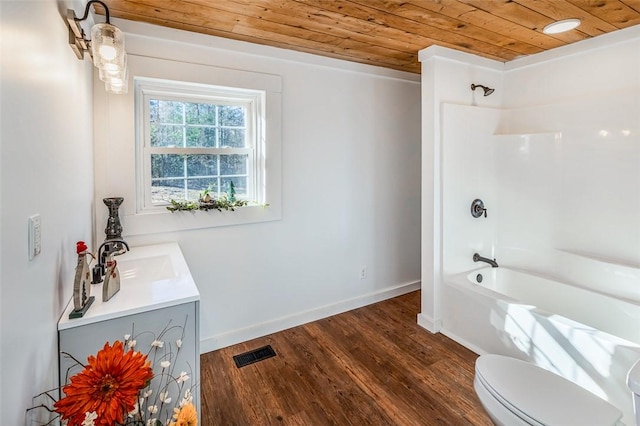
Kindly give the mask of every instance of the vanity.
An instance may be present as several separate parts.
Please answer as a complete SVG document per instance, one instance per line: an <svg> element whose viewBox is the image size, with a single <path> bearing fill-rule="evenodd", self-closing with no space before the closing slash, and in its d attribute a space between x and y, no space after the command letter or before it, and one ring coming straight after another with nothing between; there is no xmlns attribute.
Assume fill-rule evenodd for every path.
<svg viewBox="0 0 640 426"><path fill-rule="evenodd" d="M135 340L135 350L147 355L155 374L151 388L155 391L167 381L159 373L162 369L159 362L171 360L171 377L177 378L183 371L189 376L179 396L177 386L170 390L173 400L165 409L173 408L175 402L183 398L185 389L191 389L194 404L200 418L199 309L200 295L178 243L167 243L134 247L128 252L115 257L121 278L121 289L107 302L102 302L102 284L91 285L91 294L95 296L95 302L82 318L68 319L73 307L73 301L69 302L58 324L59 348L59 376L61 385L68 383L70 377L82 370L73 359L65 354L69 354L82 363L86 363L88 355L95 355L108 341L111 345L116 340L131 342ZM158 418L165 419L172 414L171 410L167 413L158 413Z"/></svg>

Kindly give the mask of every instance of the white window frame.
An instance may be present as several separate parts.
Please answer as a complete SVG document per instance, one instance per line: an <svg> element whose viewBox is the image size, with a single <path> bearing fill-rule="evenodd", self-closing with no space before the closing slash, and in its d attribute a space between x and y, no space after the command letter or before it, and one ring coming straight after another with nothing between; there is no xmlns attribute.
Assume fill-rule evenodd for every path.
<svg viewBox="0 0 640 426"><path fill-rule="evenodd" d="M136 149L137 165L136 169L137 191L136 200L138 213L146 213L164 211L169 203L153 203L151 195L151 154L248 154L247 175L247 200L265 204L265 91L256 90L144 78L136 78L134 82L136 109ZM218 148L152 147L150 143L150 119L149 102L152 99L186 102L241 105L245 107L247 112L245 127L247 144L247 148Z"/></svg>

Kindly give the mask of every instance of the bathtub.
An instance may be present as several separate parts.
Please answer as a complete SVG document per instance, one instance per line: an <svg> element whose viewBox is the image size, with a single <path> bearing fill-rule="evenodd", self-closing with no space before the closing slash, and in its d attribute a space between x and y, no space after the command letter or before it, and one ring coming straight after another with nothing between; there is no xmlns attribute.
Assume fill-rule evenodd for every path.
<svg viewBox="0 0 640 426"><path fill-rule="evenodd" d="M635 343L640 345L640 303L614 297L588 289L566 284L547 278L507 268L484 268L454 277L454 281L463 281L459 284L464 287L470 283L471 288L480 287L491 292L492 296L512 301L520 301L534 306L538 309L548 313L552 313Z"/></svg>
<svg viewBox="0 0 640 426"><path fill-rule="evenodd" d="M496 353L526 360L563 376L608 401L624 412L624 424L634 425L634 414L631 394L626 385L626 373L640 357L640 303L628 299L618 298L561 282L529 272L502 267L496 268L487 267L445 277L441 295L443 307L441 332L479 354Z"/></svg>

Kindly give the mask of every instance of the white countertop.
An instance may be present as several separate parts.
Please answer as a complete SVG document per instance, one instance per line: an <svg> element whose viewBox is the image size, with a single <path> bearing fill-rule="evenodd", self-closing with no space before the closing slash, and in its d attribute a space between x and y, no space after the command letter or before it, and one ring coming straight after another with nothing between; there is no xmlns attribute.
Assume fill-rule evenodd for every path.
<svg viewBox="0 0 640 426"><path fill-rule="evenodd" d="M200 295L184 257L177 242L135 247L128 252L115 258L121 277L120 291L107 302L102 302L102 284L91 285L91 295L96 299L82 318L69 319L69 314L73 309L73 301L69 302L58 323L58 330L62 330L106 320L149 311L199 300ZM95 261L89 267L95 266Z"/></svg>

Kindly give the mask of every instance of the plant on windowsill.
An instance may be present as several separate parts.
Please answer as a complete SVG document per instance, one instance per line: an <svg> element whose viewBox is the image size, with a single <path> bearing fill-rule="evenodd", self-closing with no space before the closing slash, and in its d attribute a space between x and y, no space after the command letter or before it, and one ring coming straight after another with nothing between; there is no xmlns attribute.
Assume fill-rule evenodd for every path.
<svg viewBox="0 0 640 426"><path fill-rule="evenodd" d="M204 191L199 197L198 201L177 200L171 199L170 200L171 205L166 207L170 212L181 211L191 211L202 210L207 211L215 209L221 212L223 209L229 211L235 211L235 208L247 206L251 203L246 200L238 200L235 196L235 188L233 182L230 180L227 193L218 198L213 198L210 194L210 188ZM263 206L268 206L268 203Z"/></svg>

